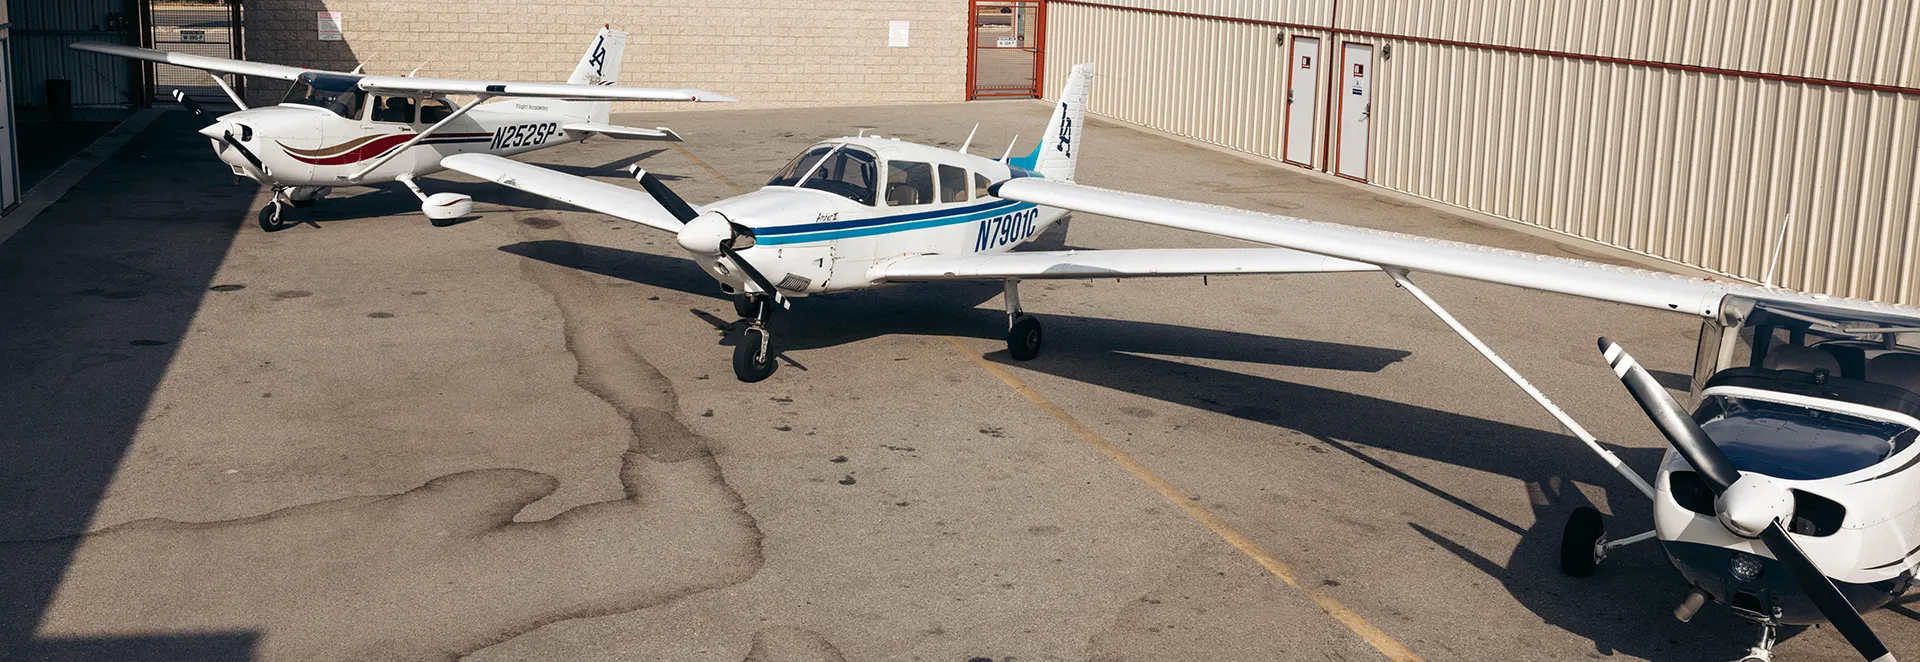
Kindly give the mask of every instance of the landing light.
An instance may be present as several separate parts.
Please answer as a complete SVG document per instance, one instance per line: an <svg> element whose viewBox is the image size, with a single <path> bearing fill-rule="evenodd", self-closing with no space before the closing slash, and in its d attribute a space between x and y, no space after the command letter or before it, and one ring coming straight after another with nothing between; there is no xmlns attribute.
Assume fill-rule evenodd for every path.
<svg viewBox="0 0 1920 662"><path fill-rule="evenodd" d="M1745 552L1736 552L1730 560L1730 573L1737 580L1743 582L1752 582L1762 574L1764 566L1761 558Z"/></svg>

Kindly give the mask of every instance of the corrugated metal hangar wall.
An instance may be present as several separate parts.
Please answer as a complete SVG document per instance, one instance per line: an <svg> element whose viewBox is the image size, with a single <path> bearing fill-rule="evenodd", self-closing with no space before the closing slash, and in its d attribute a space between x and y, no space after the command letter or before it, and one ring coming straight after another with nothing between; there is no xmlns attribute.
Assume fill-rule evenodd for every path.
<svg viewBox="0 0 1920 662"><path fill-rule="evenodd" d="M1920 3L1835 0L1621 0L1617 2L1336 0L1050 0L1047 17L1045 91L1075 62L1094 61L1100 67L1091 105L1094 113L1726 274L1761 281L1778 248L1776 284L1812 291L1920 304Z"/></svg>

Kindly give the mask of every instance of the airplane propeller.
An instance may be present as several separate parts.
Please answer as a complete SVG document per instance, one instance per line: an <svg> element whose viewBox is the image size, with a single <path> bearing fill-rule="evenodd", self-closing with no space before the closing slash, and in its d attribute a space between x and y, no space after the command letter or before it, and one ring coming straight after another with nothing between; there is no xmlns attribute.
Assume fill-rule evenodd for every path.
<svg viewBox="0 0 1920 662"><path fill-rule="evenodd" d="M1741 474L1712 440L1659 383L1620 346L1604 336L1598 340L1599 347L1621 381L1667 439L1715 494L1718 520L1732 532L1743 537L1760 539L1829 621L1866 660L1891 662L1895 659L1829 577L1794 542L1783 525L1793 514L1793 497L1789 490L1759 473Z"/></svg>
<svg viewBox="0 0 1920 662"><path fill-rule="evenodd" d="M205 126L199 133L221 141L239 152L258 172L265 173L267 169L262 160L236 138L230 128L212 115L204 106L181 90L173 90L174 99L195 116L204 122Z"/></svg>
<svg viewBox="0 0 1920 662"><path fill-rule="evenodd" d="M790 308L791 304L760 271L738 253L734 247L739 238L747 233L718 213L700 214L656 177L636 167L637 178L643 188L671 214L685 224L676 237L683 248L698 253L723 255L736 265L765 293L784 308Z"/></svg>

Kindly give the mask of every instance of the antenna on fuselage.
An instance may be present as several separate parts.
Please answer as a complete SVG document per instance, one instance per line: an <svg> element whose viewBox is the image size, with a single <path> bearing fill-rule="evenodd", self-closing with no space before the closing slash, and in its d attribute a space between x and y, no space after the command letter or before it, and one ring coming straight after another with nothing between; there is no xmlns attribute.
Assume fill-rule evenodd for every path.
<svg viewBox="0 0 1920 662"><path fill-rule="evenodd" d="M1006 162L1010 157L1012 151L1018 140L1018 135L1016 134L1011 141L1000 159L1001 162Z"/></svg>
<svg viewBox="0 0 1920 662"><path fill-rule="evenodd" d="M405 77L411 78L416 76L419 71L426 66L431 63L431 57L409 72Z"/></svg>
<svg viewBox="0 0 1920 662"><path fill-rule="evenodd" d="M1770 288L1774 287L1774 278L1781 259L1781 253L1792 227L1792 216L1790 212L1785 216L1785 221L1778 240L1775 245L1764 272L1763 286Z"/></svg>
<svg viewBox="0 0 1920 662"><path fill-rule="evenodd" d="M348 73L352 74L360 74L364 73L365 62L355 65L357 66Z"/></svg>
<svg viewBox="0 0 1920 662"><path fill-rule="evenodd" d="M980 124L976 123L966 139L957 151L961 153L967 153L969 147L977 132L979 125Z"/></svg>

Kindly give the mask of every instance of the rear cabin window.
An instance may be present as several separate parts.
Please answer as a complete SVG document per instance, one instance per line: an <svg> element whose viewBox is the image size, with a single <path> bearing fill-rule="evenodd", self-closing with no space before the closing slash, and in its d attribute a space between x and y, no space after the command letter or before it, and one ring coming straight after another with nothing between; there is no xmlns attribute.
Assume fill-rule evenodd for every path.
<svg viewBox="0 0 1920 662"><path fill-rule="evenodd" d="M959 167L948 165L938 165L940 199L942 203L963 202L968 200L969 189L967 171Z"/></svg>
<svg viewBox="0 0 1920 662"><path fill-rule="evenodd" d="M824 191L845 197L865 205L873 205L875 201L875 182L878 158L873 154L857 148L843 148L823 160L800 187Z"/></svg>
<svg viewBox="0 0 1920 662"><path fill-rule="evenodd" d="M886 199L889 206L908 206L932 203L935 199L933 169L928 163L905 161L889 161L886 191Z"/></svg>
<svg viewBox="0 0 1920 662"><path fill-rule="evenodd" d="M976 199L990 197L989 191L991 183L989 179L984 175L975 173L974 178L974 195Z"/></svg>
<svg viewBox="0 0 1920 662"><path fill-rule="evenodd" d="M424 124L434 124L444 120L456 111L455 107L447 100L438 98L423 101L420 106L420 122Z"/></svg>
<svg viewBox="0 0 1920 662"><path fill-rule="evenodd" d="M370 119L375 122L409 124L413 123L415 114L415 101L408 97L397 97L375 96Z"/></svg>

